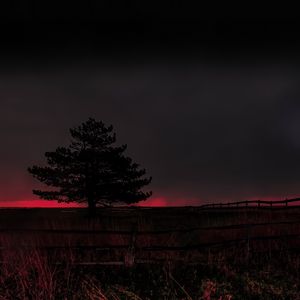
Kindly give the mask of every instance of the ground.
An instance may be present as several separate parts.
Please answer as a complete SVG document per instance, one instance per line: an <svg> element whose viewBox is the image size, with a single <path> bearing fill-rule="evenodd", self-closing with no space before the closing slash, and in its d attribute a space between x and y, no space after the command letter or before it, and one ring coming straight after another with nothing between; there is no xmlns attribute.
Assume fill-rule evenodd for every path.
<svg viewBox="0 0 300 300"><path fill-rule="evenodd" d="M274 208L260 208L252 207L244 208L202 209L194 207L176 208L99 208L96 217L89 218L85 209L0 209L1 250L0 299L212 299L300 299L300 256L299 252L300 214L300 207Z"/></svg>

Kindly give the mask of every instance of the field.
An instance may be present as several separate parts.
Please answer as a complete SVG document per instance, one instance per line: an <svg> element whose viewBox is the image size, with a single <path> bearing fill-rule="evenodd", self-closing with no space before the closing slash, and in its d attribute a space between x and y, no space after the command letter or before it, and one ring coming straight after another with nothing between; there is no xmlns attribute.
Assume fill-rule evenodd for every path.
<svg viewBox="0 0 300 300"><path fill-rule="evenodd" d="M89 218L85 209L0 209L0 252L1 258L0 287L0 299L208 299L300 299L300 207L245 207L211 208L184 207L172 208L99 208L95 217Z"/></svg>

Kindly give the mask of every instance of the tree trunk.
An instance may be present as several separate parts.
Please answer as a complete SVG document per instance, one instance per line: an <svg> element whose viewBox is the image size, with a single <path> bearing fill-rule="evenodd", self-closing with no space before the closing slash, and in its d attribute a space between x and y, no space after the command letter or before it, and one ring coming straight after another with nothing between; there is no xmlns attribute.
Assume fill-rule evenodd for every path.
<svg viewBox="0 0 300 300"><path fill-rule="evenodd" d="M88 213L90 217L95 216L96 214L96 204L92 198L89 198L88 201Z"/></svg>

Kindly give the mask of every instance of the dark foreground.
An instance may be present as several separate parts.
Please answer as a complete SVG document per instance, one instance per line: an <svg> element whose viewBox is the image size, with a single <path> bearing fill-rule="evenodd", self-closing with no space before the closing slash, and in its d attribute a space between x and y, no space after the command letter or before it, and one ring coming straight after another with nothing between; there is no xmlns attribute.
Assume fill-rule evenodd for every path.
<svg viewBox="0 0 300 300"><path fill-rule="evenodd" d="M0 275L0 299L224 299L300 299L300 207L276 208L258 208L202 209L187 207L185 208L162 208L148 209L144 208L98 209L97 216L92 219L88 218L84 209L0 209L0 217L1 268Z"/></svg>

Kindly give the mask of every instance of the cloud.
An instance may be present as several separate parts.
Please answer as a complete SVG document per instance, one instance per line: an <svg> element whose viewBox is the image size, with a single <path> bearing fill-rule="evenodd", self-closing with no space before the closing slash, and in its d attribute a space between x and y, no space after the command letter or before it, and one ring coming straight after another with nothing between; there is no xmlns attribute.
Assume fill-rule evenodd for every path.
<svg viewBox="0 0 300 300"><path fill-rule="evenodd" d="M235 65L222 62L217 64L192 61L183 63L178 61L110 64L98 60L92 63L38 69L20 68L14 75L0 74L0 97L1 101L0 124L0 136L2 143L0 150L1 178L1 201L27 198L35 183L26 172L27 165L43 162L43 153L69 142L68 128L83 122L90 116L100 119L115 126L119 143L128 143L128 153L154 177L151 187L154 193L152 203L173 204L176 198L177 203L200 203L222 199L236 200L254 197L283 196L287 194L296 194L299 188L300 173L299 144L299 88L300 70L298 65L261 63L255 66L248 64Z"/></svg>

